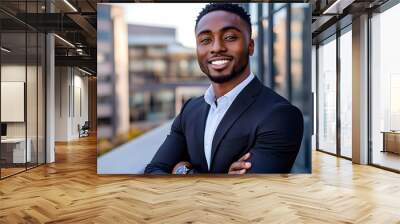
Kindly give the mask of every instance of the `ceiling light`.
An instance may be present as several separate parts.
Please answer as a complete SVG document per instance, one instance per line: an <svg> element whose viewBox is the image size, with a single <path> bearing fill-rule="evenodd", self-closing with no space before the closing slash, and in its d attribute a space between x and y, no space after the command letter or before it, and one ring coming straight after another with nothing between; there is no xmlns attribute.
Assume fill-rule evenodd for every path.
<svg viewBox="0 0 400 224"><path fill-rule="evenodd" d="M324 11L322 14L326 15L333 14L342 14L344 9L354 2L356 0L337 0L325 10Z"/></svg>
<svg viewBox="0 0 400 224"><path fill-rule="evenodd" d="M12 51L6 48L2 47L1 47L1 50L7 53L10 53Z"/></svg>
<svg viewBox="0 0 400 224"><path fill-rule="evenodd" d="M53 35L68 45L74 48L75 48L75 45L74 45L65 39L60 36L56 34Z"/></svg>
<svg viewBox="0 0 400 224"><path fill-rule="evenodd" d="M77 48L76 51L78 54L79 55L83 55L84 54L83 49L79 48Z"/></svg>
<svg viewBox="0 0 400 224"><path fill-rule="evenodd" d="M78 10L69 2L67 1L69 0L64 0L64 1L74 12L78 12Z"/></svg>
<svg viewBox="0 0 400 224"><path fill-rule="evenodd" d="M87 71L82 69L78 67L78 71L79 70L84 73L90 76L93 75Z"/></svg>

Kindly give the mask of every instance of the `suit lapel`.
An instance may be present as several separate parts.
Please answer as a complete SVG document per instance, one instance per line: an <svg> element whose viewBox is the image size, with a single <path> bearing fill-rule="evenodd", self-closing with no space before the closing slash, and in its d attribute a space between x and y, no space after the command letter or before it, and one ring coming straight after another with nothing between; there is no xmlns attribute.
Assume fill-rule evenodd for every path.
<svg viewBox="0 0 400 224"><path fill-rule="evenodd" d="M210 171L213 169L214 161L214 157L216 153L223 138L227 132L232 126L235 122L246 110L254 101L256 96L262 88L262 85L256 76L242 91L236 98L227 111L218 126L214 135L212 144L211 161ZM204 130L203 132L203 138L204 136Z"/></svg>
<svg viewBox="0 0 400 224"><path fill-rule="evenodd" d="M204 137L206 121L208 114L210 106L204 101L201 106L200 110L198 111L200 112L197 117L198 118L196 121L198 125L196 125L196 136L198 149L201 156L201 164L202 170L208 170L208 166L207 161L205 157L204 146Z"/></svg>

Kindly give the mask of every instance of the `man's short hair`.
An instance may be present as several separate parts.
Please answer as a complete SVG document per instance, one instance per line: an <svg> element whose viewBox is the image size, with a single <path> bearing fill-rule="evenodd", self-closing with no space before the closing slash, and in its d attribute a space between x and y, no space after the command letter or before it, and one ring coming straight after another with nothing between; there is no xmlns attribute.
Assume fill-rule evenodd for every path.
<svg viewBox="0 0 400 224"><path fill-rule="evenodd" d="M199 14L196 20L195 29L197 28L198 23L201 19L202 17L211 12L220 10L229 12L237 15L247 24L249 28L250 36L251 37L252 32L250 15L240 6L238 4L226 3L210 3L205 6Z"/></svg>

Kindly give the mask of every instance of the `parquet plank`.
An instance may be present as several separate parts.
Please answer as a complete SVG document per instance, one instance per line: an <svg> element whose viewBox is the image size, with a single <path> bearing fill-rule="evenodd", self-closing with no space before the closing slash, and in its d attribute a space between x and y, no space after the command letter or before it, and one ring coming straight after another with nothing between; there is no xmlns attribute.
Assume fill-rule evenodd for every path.
<svg viewBox="0 0 400 224"><path fill-rule="evenodd" d="M0 223L154 223L364 223L400 223L400 175L372 167L352 164L351 162L318 152L313 152L313 173L297 175L257 175L239 176L151 177L124 175L107 175L101 176L96 174L96 139L92 136L73 142L56 144L56 163L42 166L0 181Z"/></svg>

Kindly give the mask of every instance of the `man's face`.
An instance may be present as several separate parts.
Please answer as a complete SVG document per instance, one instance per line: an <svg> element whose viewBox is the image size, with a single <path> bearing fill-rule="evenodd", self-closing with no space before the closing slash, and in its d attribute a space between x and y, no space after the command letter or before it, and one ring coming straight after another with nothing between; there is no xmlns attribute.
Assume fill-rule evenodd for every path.
<svg viewBox="0 0 400 224"><path fill-rule="evenodd" d="M215 83L225 83L243 74L248 67L249 57L254 51L254 41L250 38L248 25L238 15L224 11L214 11L203 16L197 25L196 31L197 55L199 64L202 71Z"/></svg>

